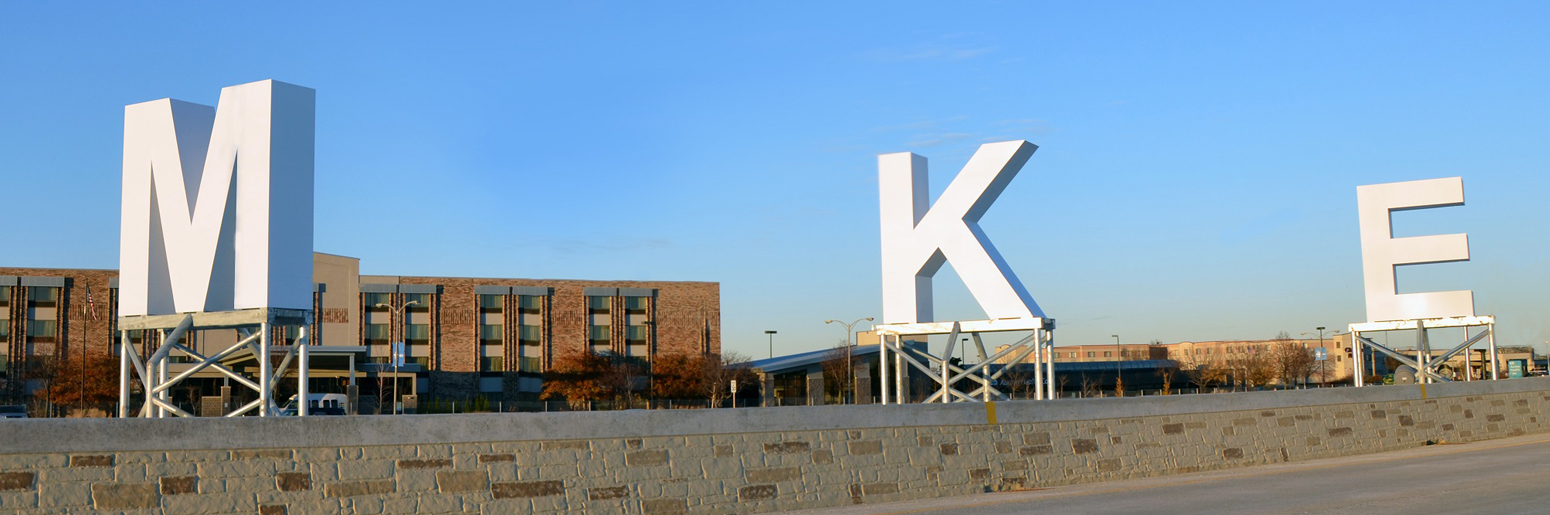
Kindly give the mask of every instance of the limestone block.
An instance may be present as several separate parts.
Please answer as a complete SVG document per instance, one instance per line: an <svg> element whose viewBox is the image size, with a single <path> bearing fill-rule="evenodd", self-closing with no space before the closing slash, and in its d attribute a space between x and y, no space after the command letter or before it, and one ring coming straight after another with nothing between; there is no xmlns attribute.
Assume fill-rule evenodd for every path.
<svg viewBox="0 0 1550 515"><path fill-rule="evenodd" d="M386 480L362 481L353 481L330 483L324 484L324 495L328 497L351 497L369 495L378 495L391 493L396 490L394 480Z"/></svg>
<svg viewBox="0 0 1550 515"><path fill-rule="evenodd" d="M395 472L395 462L388 460L364 460L356 461L342 462L338 464L338 478L344 481L391 478Z"/></svg>
<svg viewBox="0 0 1550 515"><path fill-rule="evenodd" d="M492 484L492 491L495 499L518 498L526 498L563 495L565 491L564 482L552 480L544 481L507 482Z"/></svg>
<svg viewBox="0 0 1550 515"><path fill-rule="evenodd" d="M126 484L110 484L99 483L91 485L91 496L94 509L101 510L120 510L143 509L155 507L160 500L156 485L152 483Z"/></svg>

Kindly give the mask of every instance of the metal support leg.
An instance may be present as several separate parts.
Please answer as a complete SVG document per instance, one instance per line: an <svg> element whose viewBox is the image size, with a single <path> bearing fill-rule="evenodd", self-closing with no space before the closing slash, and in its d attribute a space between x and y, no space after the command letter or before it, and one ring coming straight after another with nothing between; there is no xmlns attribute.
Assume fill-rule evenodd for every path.
<svg viewBox="0 0 1550 515"><path fill-rule="evenodd" d="M1044 385L1043 362L1044 350L1042 336L1042 330L1035 328L1035 336L1033 344L1035 348L1034 357L1034 375L1035 389L1034 400L1044 400Z"/></svg>
<svg viewBox="0 0 1550 515"><path fill-rule="evenodd" d="M310 366L309 351L310 345L306 326L301 326L300 331L300 336L297 341L299 357L298 372L298 416L308 416L310 403L309 396L309 376Z"/></svg>
<svg viewBox="0 0 1550 515"><path fill-rule="evenodd" d="M259 364L260 387L259 396L259 417L266 417L276 415L272 411L271 407L273 403L272 394L270 351L269 347L271 327L270 323L266 321L260 325L260 336L258 344L259 353L257 357Z"/></svg>
<svg viewBox="0 0 1550 515"><path fill-rule="evenodd" d="M167 384L168 374L168 367L170 360L170 353L163 354L156 367L157 387ZM163 389L154 396L164 403L158 403L156 408L157 418L166 418L168 414L164 404L170 400L170 393L167 389ZM166 341L162 345L169 345Z"/></svg>
<svg viewBox="0 0 1550 515"><path fill-rule="evenodd" d="M1047 360L1045 360L1047 388L1046 399L1053 400L1057 399L1056 384L1056 378L1054 370L1055 354L1052 335L1046 334L1049 338L1045 345L1047 353Z"/></svg>
<svg viewBox="0 0 1550 515"><path fill-rule="evenodd" d="M903 404L907 402L909 398L909 394L906 390L906 384L907 370L905 366L902 341L898 341L899 346L894 354L895 364L894 370L895 376L895 387L896 403Z"/></svg>
<svg viewBox="0 0 1550 515"><path fill-rule="evenodd" d="M890 402L891 387L890 382L891 378L890 374L891 368L889 362L889 341L892 336L884 334L880 336L879 345L880 389L881 405L888 405Z"/></svg>
<svg viewBox="0 0 1550 515"><path fill-rule="evenodd" d="M1351 331L1351 343L1353 361L1351 362L1353 373L1353 386L1358 387L1364 386L1363 366L1364 346L1359 332Z"/></svg>
<svg viewBox="0 0 1550 515"><path fill-rule="evenodd" d="M1495 342L1494 324L1487 324L1489 356L1490 362L1491 379L1496 381L1500 376L1498 366L1498 359L1497 348Z"/></svg>
<svg viewBox="0 0 1550 515"><path fill-rule="evenodd" d="M118 414L118 418L128 418L128 413L130 386L130 358L128 354L131 351L129 337L127 331L122 331L120 339L120 379L119 384L120 388Z"/></svg>

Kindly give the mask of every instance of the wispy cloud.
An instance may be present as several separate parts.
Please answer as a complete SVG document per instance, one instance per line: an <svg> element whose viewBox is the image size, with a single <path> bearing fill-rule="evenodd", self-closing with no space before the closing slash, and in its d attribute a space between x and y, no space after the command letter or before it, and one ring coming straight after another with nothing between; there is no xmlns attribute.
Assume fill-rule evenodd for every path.
<svg viewBox="0 0 1550 515"><path fill-rule="evenodd" d="M974 138L975 134L971 133L951 132L923 136L922 139L908 142L908 145L915 147L928 147L940 145Z"/></svg>
<svg viewBox="0 0 1550 515"><path fill-rule="evenodd" d="M884 62L901 62L924 61L952 62L969 60L992 54L999 49L999 45L986 41L983 36L971 33L941 34L928 40L900 48L878 49L862 53L862 58Z"/></svg>

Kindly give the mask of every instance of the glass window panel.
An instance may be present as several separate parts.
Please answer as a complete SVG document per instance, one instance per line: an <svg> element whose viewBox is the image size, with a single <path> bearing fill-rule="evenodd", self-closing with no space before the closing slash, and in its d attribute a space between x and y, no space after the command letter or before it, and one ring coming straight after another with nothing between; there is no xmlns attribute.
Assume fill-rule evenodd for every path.
<svg viewBox="0 0 1550 515"><path fill-rule="evenodd" d="M4 320L0 320L0 338L5 338L9 336L9 330L10 320L6 319Z"/></svg>
<svg viewBox="0 0 1550 515"><path fill-rule="evenodd" d="M389 294L383 293L363 293L363 303L368 311L387 311L390 309L386 305L390 304ZM380 304L384 306L377 306Z"/></svg>
<svg viewBox="0 0 1550 515"><path fill-rule="evenodd" d="M486 324L481 326L481 339L484 340L498 341L503 339L503 327L498 324Z"/></svg>
<svg viewBox="0 0 1550 515"><path fill-rule="evenodd" d="M537 312L541 307L541 297L535 296L519 296L519 302L520 308L525 311L532 312Z"/></svg>
<svg viewBox="0 0 1550 515"><path fill-rule="evenodd" d="M430 340L429 324L409 324L406 328L406 339L411 340Z"/></svg>
<svg viewBox="0 0 1550 515"><path fill-rule="evenodd" d="M416 364L425 369L429 369L429 357L413 357L409 358L407 362Z"/></svg>
<svg viewBox="0 0 1550 515"><path fill-rule="evenodd" d="M541 340L541 327L533 325L520 326L519 332L520 340L532 342L537 342Z"/></svg>
<svg viewBox="0 0 1550 515"><path fill-rule="evenodd" d="M480 308L483 310L489 310L498 311L502 309L504 296L500 295L480 295Z"/></svg>
<svg viewBox="0 0 1550 515"><path fill-rule="evenodd" d="M10 302L11 288L10 286L0 286L0 306L8 306Z"/></svg>
<svg viewBox="0 0 1550 515"><path fill-rule="evenodd" d="M40 338L51 338L55 337L56 331L56 320L29 320L27 323L29 337Z"/></svg>
<svg viewBox="0 0 1550 515"><path fill-rule="evenodd" d="M610 339L610 326L590 326L590 334L589 339L595 341L606 341Z"/></svg>
<svg viewBox="0 0 1550 515"><path fill-rule="evenodd" d="M632 340L647 340L647 326L636 325L636 326L627 326L627 339Z"/></svg>
<svg viewBox="0 0 1550 515"><path fill-rule="evenodd" d="M415 302L415 304L408 306L407 310L411 312L428 312L429 310L431 301L430 294L420 294L404 294L404 303Z"/></svg>
<svg viewBox="0 0 1550 515"><path fill-rule="evenodd" d="M59 293L59 288L49 287L29 287L28 296L30 302L36 305L43 306L50 306L57 304Z"/></svg>
<svg viewBox="0 0 1550 515"><path fill-rule="evenodd" d="M626 297L625 301L627 312L630 314L645 314L647 307L647 297Z"/></svg>
<svg viewBox="0 0 1550 515"><path fill-rule="evenodd" d="M519 370L522 372L542 372L541 362L539 358L535 357L521 357L519 360Z"/></svg>
<svg viewBox="0 0 1550 515"><path fill-rule="evenodd" d="M387 324L366 324L364 338L368 340L387 340L390 336L390 326Z"/></svg>
<svg viewBox="0 0 1550 515"><path fill-rule="evenodd" d="M490 371L497 372L503 370L502 358L498 357L485 357L481 359L481 371Z"/></svg>
<svg viewBox="0 0 1550 515"><path fill-rule="evenodd" d="M588 298L589 306L589 310L601 313L610 311L610 301L611 297L593 296Z"/></svg>

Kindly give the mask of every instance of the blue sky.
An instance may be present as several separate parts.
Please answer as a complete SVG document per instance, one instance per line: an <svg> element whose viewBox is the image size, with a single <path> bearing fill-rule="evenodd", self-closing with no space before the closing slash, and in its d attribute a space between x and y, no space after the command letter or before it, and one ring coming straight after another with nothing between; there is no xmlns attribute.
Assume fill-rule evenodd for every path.
<svg viewBox="0 0 1550 515"><path fill-rule="evenodd" d="M1025 138L1041 147L981 223L1045 311L1060 321L1059 343L1139 342L1268 337L1364 320L1355 200L1357 185L1463 175L1468 205L1396 215L1397 236L1468 232L1473 261L1402 269L1402 292L1473 288L1479 313L1499 316L1501 344L1546 342L1550 192L1550 36L1546 5L1534 3L1036 3L1032 2L512 3L456 7L415 4L263 4L189 3L64 5L12 2L0 7L0 196L8 214L0 265L115 268L123 105L167 97L213 105L221 87L271 78L318 89L316 249L359 257L368 274L720 281L725 348L764 357L766 329L779 330L775 344L790 353L831 346L843 333L824 319L881 316L875 155L909 150L929 157L935 195L981 143ZM936 279L938 318L979 318L979 308L949 269Z"/></svg>

